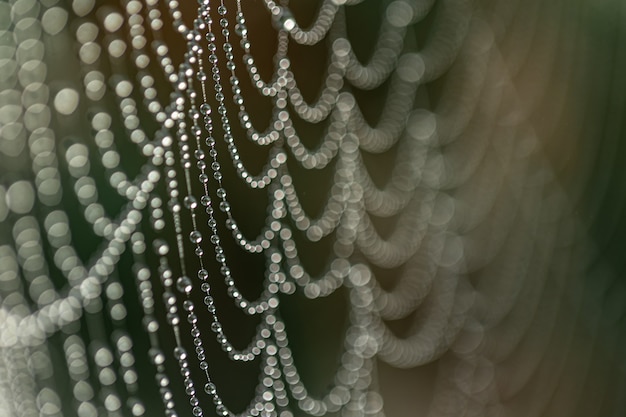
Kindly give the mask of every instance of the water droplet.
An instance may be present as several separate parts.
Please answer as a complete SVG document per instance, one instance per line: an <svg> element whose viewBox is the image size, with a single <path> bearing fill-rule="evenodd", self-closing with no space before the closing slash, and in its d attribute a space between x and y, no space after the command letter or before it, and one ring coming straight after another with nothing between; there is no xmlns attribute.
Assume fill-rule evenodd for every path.
<svg viewBox="0 0 626 417"><path fill-rule="evenodd" d="M187 354L184 348L180 347L176 347L174 350L174 354L176 359L179 360L183 360L187 358Z"/></svg>
<svg viewBox="0 0 626 417"><path fill-rule="evenodd" d="M185 276L182 276L177 279L176 284L177 289L182 293L189 294L191 293L193 287L192 282L189 277Z"/></svg>
<svg viewBox="0 0 626 417"><path fill-rule="evenodd" d="M184 199L184 204L186 208L192 210L196 208L197 206L197 200L192 196L186 196Z"/></svg>
<svg viewBox="0 0 626 417"><path fill-rule="evenodd" d="M191 232L189 237L191 242L197 244L199 244L202 240L202 236L200 232L198 231L195 231Z"/></svg>
<svg viewBox="0 0 626 417"><path fill-rule="evenodd" d="M211 108L209 104L205 103L203 103L200 107L200 112L204 115L209 115L211 112Z"/></svg>
<svg viewBox="0 0 626 417"><path fill-rule="evenodd" d="M207 394L214 395L217 393L216 386L212 383L208 382L210 383L205 384L204 389Z"/></svg>

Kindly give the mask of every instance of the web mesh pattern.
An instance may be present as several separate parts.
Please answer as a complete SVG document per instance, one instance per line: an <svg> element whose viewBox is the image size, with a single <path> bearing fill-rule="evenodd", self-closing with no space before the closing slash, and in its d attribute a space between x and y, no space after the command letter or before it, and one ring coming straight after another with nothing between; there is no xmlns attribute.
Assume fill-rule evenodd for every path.
<svg viewBox="0 0 626 417"><path fill-rule="evenodd" d="M624 103L624 6L617 2L575 2L435 0L211 1L0 0L0 416L382 416L573 416L618 416L626 414L624 345L623 200L621 167Z"/></svg>

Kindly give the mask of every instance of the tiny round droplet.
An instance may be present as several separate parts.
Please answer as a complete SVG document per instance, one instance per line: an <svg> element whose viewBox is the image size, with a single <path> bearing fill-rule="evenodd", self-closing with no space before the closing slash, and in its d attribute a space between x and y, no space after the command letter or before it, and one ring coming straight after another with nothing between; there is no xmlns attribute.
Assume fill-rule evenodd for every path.
<svg viewBox="0 0 626 417"><path fill-rule="evenodd" d="M54 99L54 106L56 111L61 114L65 115L69 115L73 113L78 107L79 101L79 95L77 91L73 89L69 88L64 88L58 92Z"/></svg>
<svg viewBox="0 0 626 417"><path fill-rule="evenodd" d="M216 386L212 383L208 382L210 383L205 384L204 389L207 394L214 395L217 393L216 388Z"/></svg>
<svg viewBox="0 0 626 417"><path fill-rule="evenodd" d="M195 231L191 232L189 237L191 242L197 244L199 244L202 240L202 236L200 232L198 231Z"/></svg>
<svg viewBox="0 0 626 417"><path fill-rule="evenodd" d="M196 208L197 206L197 200L192 196L186 196L184 199L184 204L186 208L192 210Z"/></svg>
<svg viewBox="0 0 626 417"><path fill-rule="evenodd" d="M211 108L209 104L205 103L203 103L200 107L200 111L203 115L207 115L211 113Z"/></svg>
<svg viewBox="0 0 626 417"><path fill-rule="evenodd" d="M190 294L193 287L192 282L189 277L185 276L182 276L177 279L176 286L178 290L182 293L186 294Z"/></svg>
<svg viewBox="0 0 626 417"><path fill-rule="evenodd" d="M176 347L174 350L174 354L177 360L182 360L186 359L187 355L187 354L184 348L180 347Z"/></svg>

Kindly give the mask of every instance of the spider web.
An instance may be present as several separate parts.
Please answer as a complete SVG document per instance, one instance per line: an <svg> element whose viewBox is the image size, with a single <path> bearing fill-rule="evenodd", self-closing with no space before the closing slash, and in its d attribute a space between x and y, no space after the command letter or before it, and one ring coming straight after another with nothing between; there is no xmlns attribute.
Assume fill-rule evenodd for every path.
<svg viewBox="0 0 626 417"><path fill-rule="evenodd" d="M616 2L472 2L465 0L414 1L222 2L95 1L18 0L0 2L0 411L7 416L300 415L622 415L624 411L624 283L621 266L623 198L620 165L623 108L623 6Z"/></svg>

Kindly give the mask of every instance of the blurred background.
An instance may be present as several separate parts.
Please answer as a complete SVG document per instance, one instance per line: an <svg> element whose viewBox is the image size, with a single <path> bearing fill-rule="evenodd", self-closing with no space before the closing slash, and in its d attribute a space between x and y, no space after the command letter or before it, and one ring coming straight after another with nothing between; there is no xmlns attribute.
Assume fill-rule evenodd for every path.
<svg viewBox="0 0 626 417"><path fill-rule="evenodd" d="M341 217L342 226L319 240L292 214L277 219L276 188L252 188L238 175L218 112L212 80L206 82L222 179L208 183L224 253L238 289L248 301L264 297L273 262L267 249L254 254L240 248L225 225L232 214L244 236L258 236L271 221L283 221L291 229L301 265L312 277L337 272L345 233L358 235L348 259L353 274L364 272L376 288L366 306L373 354L362 362L366 396L332 415L443 416L626 416L626 279L625 275L626 209L625 73L626 3L616 0L491 0L395 0L270 2L258 0L210 2L213 20L226 19L234 33L238 4L245 15L250 51L232 34L235 69L250 120L256 129L280 131L278 146L258 146L240 125L217 25L219 62L227 112L241 160L252 175L262 172L280 147L287 159L277 178L288 175L304 212L313 219L321 217L330 198L365 201L369 186L409 196L402 207L385 215L386 195L376 207ZM0 416L167 416L166 385L181 417L194 413L173 348L195 350L180 291L174 301L181 316L181 337L171 333L163 269L194 278L194 288L188 299L194 302L212 379L228 409L240 414L255 397L274 405L276 392L262 381L270 372L262 359L233 363L209 330L212 322L195 276L201 264L187 236L195 228L203 234L212 294L225 334L236 349L246 348L267 316L247 314L235 304L213 255L207 216L199 208L196 227L190 211L182 207L179 225L174 220L173 190L179 190L178 208L189 189L199 199L204 192L195 158L188 169L181 162L181 136L157 114L175 110L177 87L170 75L180 70L191 42L174 29L181 22L191 29L198 12L198 2L106 0L0 0ZM355 281L347 280L328 296L316 298L298 285L297 272L286 267L287 283L280 288L277 315L284 322L298 375L311 397L329 395L346 351L356 348L347 331L361 311ZM289 129L276 127L277 100L257 90L242 58L249 52L263 81L272 80L280 68L282 47L304 103L326 102L351 116L341 135L360 144L352 161L347 144L324 168L311 169L288 144ZM306 119L289 96L289 119L307 151L321 148L337 116ZM203 391L203 373L194 357L189 368L205 415L217 415L213 399ZM293 28L323 27L326 18L332 29L317 42L284 41ZM257 415L309 415L309 407L289 392L289 407L257 410ZM165 126L173 136L176 164L157 162ZM373 140L397 128L400 139L386 147ZM217 189L227 191L231 214L218 210ZM340 182L359 185L342 195L332 186ZM163 371L155 363L155 345L163 351ZM349 70L336 78L327 75L337 68ZM274 248L287 260L284 245ZM194 86L201 96L196 67Z"/></svg>

